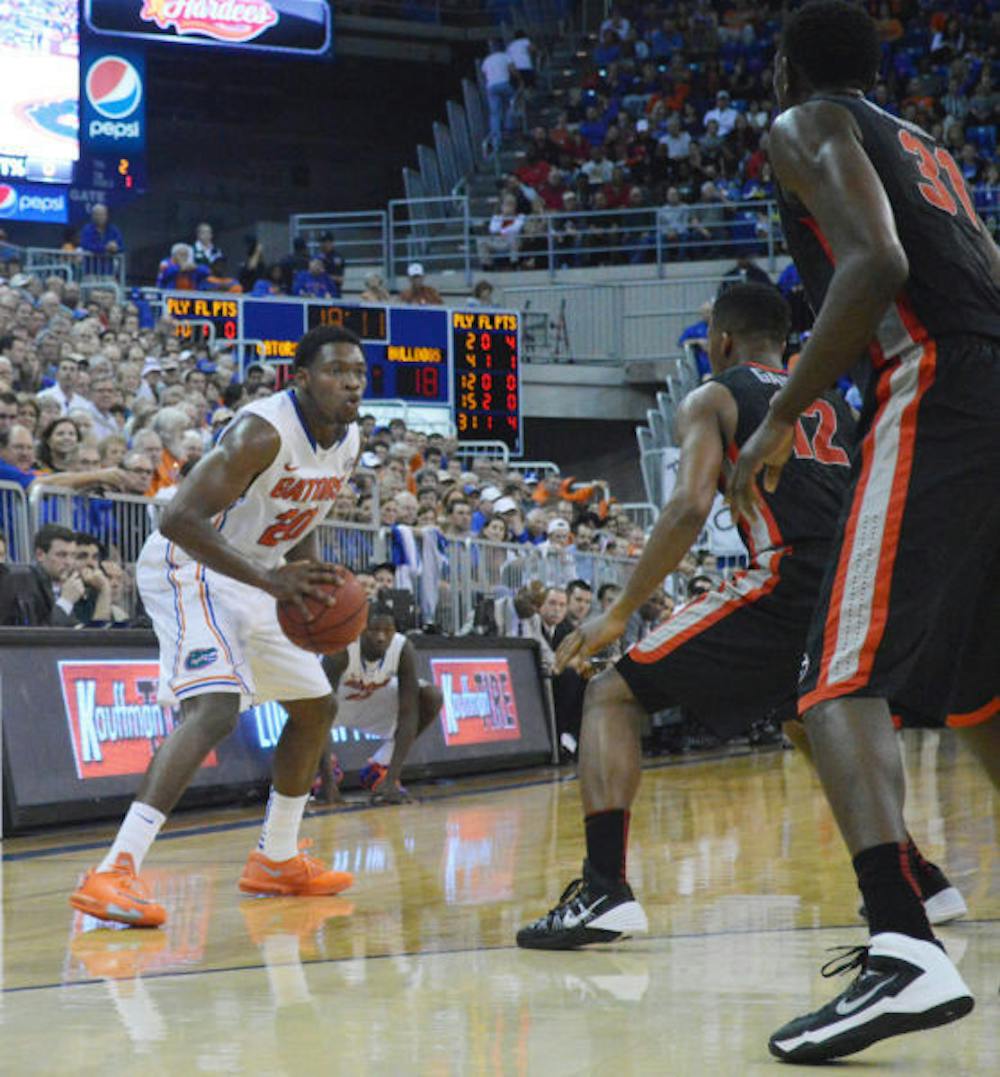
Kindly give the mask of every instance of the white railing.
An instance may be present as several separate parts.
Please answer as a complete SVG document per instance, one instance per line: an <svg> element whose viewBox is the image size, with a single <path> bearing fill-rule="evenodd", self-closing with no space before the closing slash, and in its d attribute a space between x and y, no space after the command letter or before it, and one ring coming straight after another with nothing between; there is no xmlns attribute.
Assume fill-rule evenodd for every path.
<svg viewBox="0 0 1000 1077"><path fill-rule="evenodd" d="M449 537L435 527L423 530L396 528L331 519L320 526L318 534L322 559L342 564L357 573L384 562L396 563L396 587L412 591L422 624L432 624L451 635L472 632L476 607L482 600L508 597L534 579L550 586L564 586L575 578L588 581L596 592L604 583L623 585L634 565L633 559L580 550L541 549L528 543L493 543L471 536ZM44 524L56 523L95 537L107 548L109 558L125 568L123 603L130 613L135 611L134 566L143 545L156 526L163 503L155 499L123 494L85 494L36 485L27 499L18 485L0 482L0 522L8 539L10 560L30 562L34 535Z"/></svg>
<svg viewBox="0 0 1000 1077"><path fill-rule="evenodd" d="M82 285L103 283L111 285L118 289L124 288L126 282L127 254L96 254L81 250L68 251L50 248L26 247L25 252L24 271L41 277L60 276L67 281L73 281Z"/></svg>
<svg viewBox="0 0 1000 1077"><path fill-rule="evenodd" d="M23 488L17 483L0 480L0 531L7 540L7 560L14 562L28 562L33 554L31 543L33 532L28 501Z"/></svg>

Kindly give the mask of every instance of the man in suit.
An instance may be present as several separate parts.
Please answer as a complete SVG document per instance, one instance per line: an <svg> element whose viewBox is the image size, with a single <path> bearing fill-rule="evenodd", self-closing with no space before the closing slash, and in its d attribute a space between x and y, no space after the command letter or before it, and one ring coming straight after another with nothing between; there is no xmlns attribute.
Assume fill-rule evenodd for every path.
<svg viewBox="0 0 1000 1077"><path fill-rule="evenodd" d="M80 623L73 612L74 605L84 596L86 585L75 564L76 547L73 531L56 524L47 524L38 531L35 540L35 563L25 568L15 568L5 575L0 586L0 590L9 592L0 603L5 612L4 620L8 623L54 627L75 627Z"/></svg>
<svg viewBox="0 0 1000 1077"><path fill-rule="evenodd" d="M566 591L560 587L549 587L539 610L541 621L541 630L544 638L554 652L558 644L556 633L566 617L568 601Z"/></svg>

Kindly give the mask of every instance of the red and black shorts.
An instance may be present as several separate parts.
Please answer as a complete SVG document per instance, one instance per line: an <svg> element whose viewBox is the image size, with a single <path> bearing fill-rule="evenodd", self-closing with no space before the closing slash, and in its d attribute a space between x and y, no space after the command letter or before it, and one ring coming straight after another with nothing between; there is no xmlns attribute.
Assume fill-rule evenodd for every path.
<svg viewBox="0 0 1000 1077"><path fill-rule="evenodd" d="M955 337L927 343L887 362L878 373L872 410L855 463L855 476L808 636L799 703L800 714L824 701L852 695L888 699L904 717L922 716L921 724L971 725L1000 713L1000 342L974 337Z"/></svg>
<svg viewBox="0 0 1000 1077"><path fill-rule="evenodd" d="M678 705L724 739L745 732L752 723L768 716L781 720L793 718L804 644L828 557L828 546L811 542L806 557L796 548L764 552L757 564L687 604L624 655L615 666L638 701L650 713Z"/></svg>

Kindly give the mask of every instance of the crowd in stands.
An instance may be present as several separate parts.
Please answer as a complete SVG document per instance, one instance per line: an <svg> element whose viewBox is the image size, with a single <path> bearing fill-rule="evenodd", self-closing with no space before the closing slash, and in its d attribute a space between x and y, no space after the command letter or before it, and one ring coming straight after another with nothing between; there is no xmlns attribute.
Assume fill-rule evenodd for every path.
<svg viewBox="0 0 1000 1077"><path fill-rule="evenodd" d="M91 508L111 493L161 500L170 497L188 472L245 403L281 390L275 367L251 362L240 379L236 354L224 343L212 347L177 336L177 326L166 317L154 322L141 302L117 302L115 292L95 287L84 297L79 286L58 276L43 279L0 265L0 479L25 490L68 490L89 509L73 517L73 528L40 529L31 549L16 549L10 502L0 495L0 522L5 556L22 563L33 560L38 571L25 607L4 614L36 623L114 623L130 619L127 554ZM527 608L530 584L563 587L577 579L598 591L603 582L596 560L633 557L641 551L645 535L601 483L507 467L499 460L465 455L453 438L409 428L399 418L380 428L368 414L361 419L364 449L358 474L333 505L332 522L386 528L387 563L396 585L414 591L417 621L456 631L508 631L544 639L535 617L545 598ZM443 623L438 611L456 549L478 539L474 571L483 599L507 598L507 603L476 610L475 623ZM344 547L351 569L373 568L362 547ZM418 582L423 562L434 563L434 589L429 601ZM107 603L96 601L107 582ZM87 594L77 596L77 576ZM95 550L82 542L88 531Z"/></svg>
<svg viewBox="0 0 1000 1077"><path fill-rule="evenodd" d="M532 129L521 165L501 181L497 210L480 239L479 252L484 268L547 268L550 242L559 267L653 260L657 238L666 258L708 257L759 251L770 222L762 207L775 193L767 155L768 129L775 114L773 64L783 6L775 0L740 0L736 3L699 2L620 4L604 21L598 34L580 42L572 83L563 90L556 122ZM873 99L880 107L926 129L950 149L982 215L996 232L1000 174L997 157L1000 65L997 48L1000 14L996 0L973 0L937 5L898 0L868 4L883 36L883 63ZM584 217L584 211L600 211L600 217Z"/></svg>

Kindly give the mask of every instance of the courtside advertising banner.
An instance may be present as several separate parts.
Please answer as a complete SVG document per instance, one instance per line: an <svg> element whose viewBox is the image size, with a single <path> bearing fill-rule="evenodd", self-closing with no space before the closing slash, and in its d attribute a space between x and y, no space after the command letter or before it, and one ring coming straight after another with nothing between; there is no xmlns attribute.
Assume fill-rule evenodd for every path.
<svg viewBox="0 0 1000 1077"><path fill-rule="evenodd" d="M434 683L442 690L443 704L440 719L445 744L449 746L479 744L520 739L521 733L509 662L505 657L431 658L430 663Z"/></svg>
<svg viewBox="0 0 1000 1077"><path fill-rule="evenodd" d="M0 629L0 722L3 762L4 834L44 824L116 817L133 797L154 754L182 719L181 709L157 704L159 668L155 638L147 631ZM419 676L441 688L444 701L438 719L416 740L403 773L408 780L544 763L551 755L551 732L533 643L523 640L449 640L424 636L414 640ZM271 702L245 709L234 732L206 757L180 806L262 798L270 779L272 756L288 717L280 703ZM361 730L335 723L329 745L347 774L348 790L382 741Z"/></svg>
<svg viewBox="0 0 1000 1077"><path fill-rule="evenodd" d="M179 716L172 707L159 706L156 701L159 667L157 661L60 661L58 665L65 717L69 728L77 777L84 781L104 777L144 774L156 750L174 729ZM219 759L213 750L202 767L216 767Z"/></svg>

